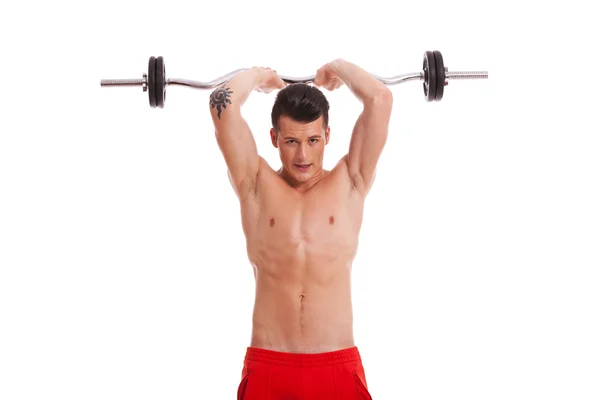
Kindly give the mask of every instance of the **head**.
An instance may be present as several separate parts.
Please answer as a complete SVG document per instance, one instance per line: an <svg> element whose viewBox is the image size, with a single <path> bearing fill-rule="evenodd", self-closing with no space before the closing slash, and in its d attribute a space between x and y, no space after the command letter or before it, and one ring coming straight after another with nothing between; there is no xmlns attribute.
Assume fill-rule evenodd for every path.
<svg viewBox="0 0 600 400"><path fill-rule="evenodd" d="M323 93L318 88L302 83L293 83L278 92L271 114L272 127L270 132L272 143L279 151L282 167L282 172L289 179L298 183L303 183L322 175L324 150L329 141L330 129L328 124L329 118L329 104ZM308 164L309 168L302 168Z"/></svg>

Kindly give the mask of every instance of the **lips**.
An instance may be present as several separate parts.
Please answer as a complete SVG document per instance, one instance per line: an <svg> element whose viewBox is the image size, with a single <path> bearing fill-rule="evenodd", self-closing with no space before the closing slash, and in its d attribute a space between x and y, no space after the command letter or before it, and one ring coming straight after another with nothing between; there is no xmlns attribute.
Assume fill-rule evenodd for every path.
<svg viewBox="0 0 600 400"><path fill-rule="evenodd" d="M298 169L304 172L308 170L312 164L298 164L294 163L294 166Z"/></svg>

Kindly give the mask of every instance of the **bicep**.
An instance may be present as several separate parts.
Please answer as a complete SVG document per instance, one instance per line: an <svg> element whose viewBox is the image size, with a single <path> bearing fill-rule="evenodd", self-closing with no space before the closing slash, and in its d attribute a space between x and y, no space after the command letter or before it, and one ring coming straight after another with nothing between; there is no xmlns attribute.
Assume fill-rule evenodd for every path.
<svg viewBox="0 0 600 400"><path fill-rule="evenodd" d="M376 167L384 147L387 140L389 123L392 107L392 95L390 90L386 88L380 95L369 101L364 103L364 108L357 120L352 133L349 150L347 157L348 171L352 180L359 190L364 193L368 192L374 180Z"/></svg>

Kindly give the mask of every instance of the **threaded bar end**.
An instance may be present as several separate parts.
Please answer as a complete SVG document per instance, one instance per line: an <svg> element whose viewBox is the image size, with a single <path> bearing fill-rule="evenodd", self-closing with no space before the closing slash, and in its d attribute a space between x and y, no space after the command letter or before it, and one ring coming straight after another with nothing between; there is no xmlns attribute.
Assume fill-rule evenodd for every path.
<svg viewBox="0 0 600 400"><path fill-rule="evenodd" d="M446 78L449 79L488 79L488 72L486 71L479 71L463 72L465 71L459 72L455 72L449 71L451 72L446 72Z"/></svg>
<svg viewBox="0 0 600 400"><path fill-rule="evenodd" d="M143 87L146 83L147 82L143 79L108 79L104 80L101 80L101 87L111 86L115 86L134 87L141 86Z"/></svg>

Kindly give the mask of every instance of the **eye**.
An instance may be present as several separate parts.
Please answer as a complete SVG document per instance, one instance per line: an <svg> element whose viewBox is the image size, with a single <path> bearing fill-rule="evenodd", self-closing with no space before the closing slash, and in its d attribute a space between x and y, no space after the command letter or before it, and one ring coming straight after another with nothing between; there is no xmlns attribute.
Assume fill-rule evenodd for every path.
<svg viewBox="0 0 600 400"><path fill-rule="evenodd" d="M296 141L292 139L291 139L286 142L287 143L291 143Z"/></svg>
<svg viewBox="0 0 600 400"><path fill-rule="evenodd" d="M318 139L310 139L312 143L314 143L318 142Z"/></svg>

